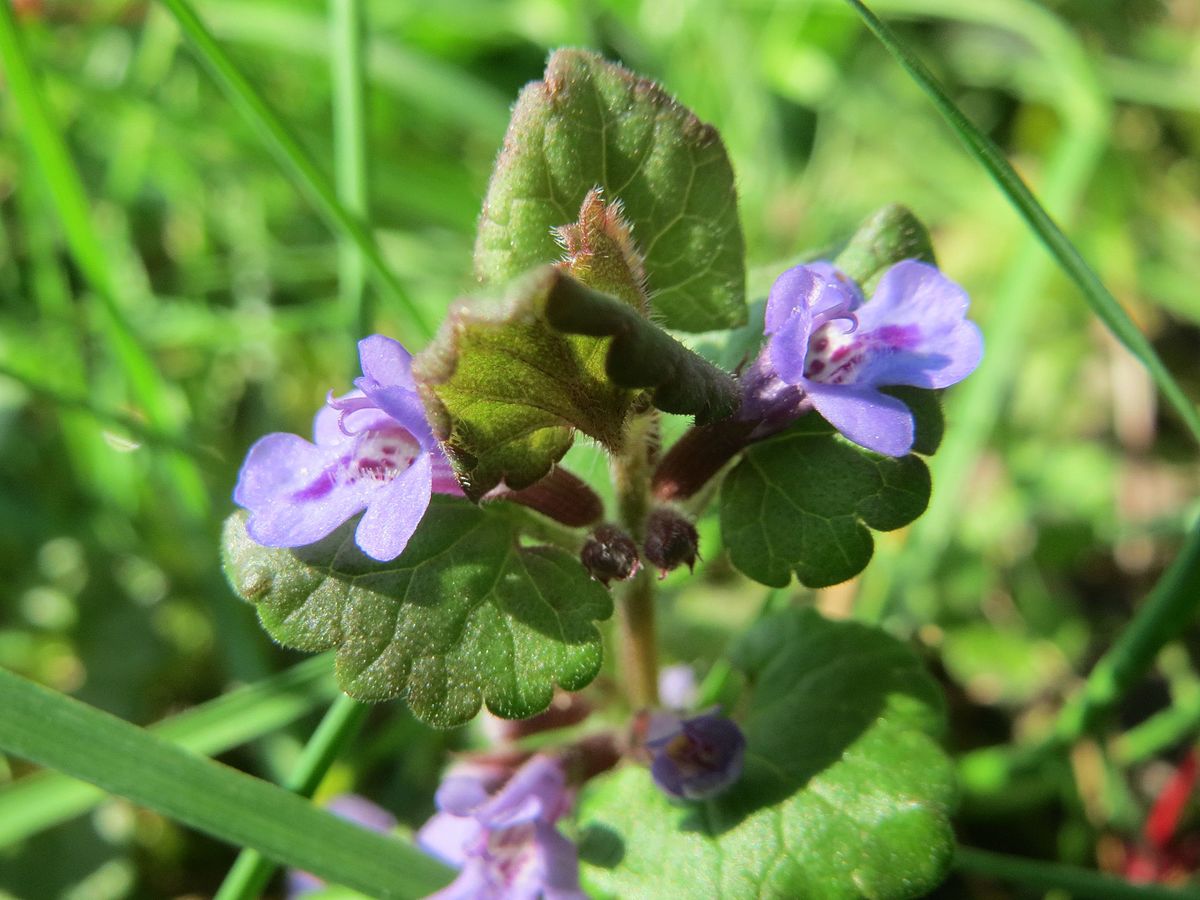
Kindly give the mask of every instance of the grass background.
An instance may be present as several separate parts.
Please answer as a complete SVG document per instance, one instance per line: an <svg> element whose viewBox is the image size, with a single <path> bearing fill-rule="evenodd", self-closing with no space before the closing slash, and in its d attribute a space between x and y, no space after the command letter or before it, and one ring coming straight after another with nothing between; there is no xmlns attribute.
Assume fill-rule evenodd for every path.
<svg viewBox="0 0 1200 900"><path fill-rule="evenodd" d="M1159 411L1148 376L1111 339L925 99L843 3L827 0L768 2L366 2L368 204L377 240L398 282L390 291L368 286L362 306L339 283L339 244L323 219L196 60L165 11L152 2L16 2L25 47L86 196L92 255L70 253L74 234L56 214L65 181L38 157L8 69L0 106L0 664L142 725L294 664L298 657L272 647L220 578L216 537L245 448L272 429L304 432L321 397L356 374L354 344L365 325L418 347L449 301L471 290L473 226L512 100L556 45L589 45L658 80L722 132L736 170L755 297L796 253L833 244L882 203L904 202L932 227L942 267L970 291L989 346L985 368L947 397L948 440L934 462L932 510L908 533L882 537L876 562L858 582L797 600L881 621L918 643L947 688L965 792L959 827L972 845L1094 867L1119 867L1120 840L1134 836L1171 766L1200 729L1197 629L1160 653L1154 672L1125 702L1111 740L1082 742L1068 758L1017 774L978 748L1033 742L1138 606L1200 510L1195 448L1171 414ZM1147 334L1192 398L1200 387L1200 2L886 0L875 5L939 75L960 107L1002 147ZM233 851L117 800L84 817L0 848L0 888L21 897L211 894ZM195 7L251 83L283 117L321 172L333 174L334 75L328 6L318 0L206 0ZM394 703L378 710L322 791L359 788L415 825L425 816L445 746L471 737L430 733ZM710 552L702 579L669 581L664 635L672 657L704 664L760 599L723 564L711 523L701 523ZM313 721L302 719L223 758L267 778L287 771ZM945 896L1008 896L957 875ZM16 759L0 766L0 780L25 774Z"/></svg>

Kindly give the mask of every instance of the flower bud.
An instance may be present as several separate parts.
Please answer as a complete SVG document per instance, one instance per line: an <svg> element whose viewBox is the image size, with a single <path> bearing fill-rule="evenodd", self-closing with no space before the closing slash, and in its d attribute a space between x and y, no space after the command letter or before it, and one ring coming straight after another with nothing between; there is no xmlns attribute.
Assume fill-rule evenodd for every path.
<svg viewBox="0 0 1200 900"><path fill-rule="evenodd" d="M640 563L636 545L630 536L620 528L612 525L602 525L593 531L584 544L580 555L582 564L594 578L607 586L611 580L625 580L632 577L639 569Z"/></svg>
<svg viewBox="0 0 1200 900"><path fill-rule="evenodd" d="M694 800L706 799L728 789L742 774L746 742L743 732L732 720L713 712L684 719L668 713L653 713L647 726L644 747L650 758L651 774L656 785L671 797Z"/></svg>
<svg viewBox="0 0 1200 900"><path fill-rule="evenodd" d="M660 507L651 512L647 520L643 551L646 559L665 573L682 564L687 564L689 571L693 568L698 555L698 533L691 521L680 513L668 507Z"/></svg>

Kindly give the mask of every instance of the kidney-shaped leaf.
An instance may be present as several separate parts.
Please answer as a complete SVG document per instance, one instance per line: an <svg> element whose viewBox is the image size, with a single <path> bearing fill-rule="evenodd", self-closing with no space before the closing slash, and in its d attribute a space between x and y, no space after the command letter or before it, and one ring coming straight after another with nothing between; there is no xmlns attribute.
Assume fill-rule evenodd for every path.
<svg viewBox="0 0 1200 900"><path fill-rule="evenodd" d="M581 851L585 880L595 895L626 898L705 897L730 899L770 897L839 898L899 898L921 896L942 880L953 854L953 836L949 819L956 797L954 767L935 739L945 725L940 690L908 648L880 631L859 624L827 621L811 611L792 611L761 622L739 643L734 660L747 673L753 693L742 725L748 742L742 779L724 794L702 803L676 804L655 788L646 770L632 765L592 782L580 800Z"/></svg>
<svg viewBox="0 0 1200 900"><path fill-rule="evenodd" d="M341 688L355 698L371 701L403 697L418 718L440 728L466 723L485 702L491 711L506 718L526 718L547 708L555 685L575 691L590 683L600 668L602 649L595 621L611 616L611 597L569 553L549 547L519 547L514 531L504 517L472 506L464 500L437 495L402 555L386 564L367 558L353 542L354 520L316 544L290 550L263 547L246 536L243 513L235 513L226 522L222 543L226 574L239 595L256 605L263 627L283 645L309 651L337 648L336 673Z"/></svg>
<svg viewBox="0 0 1200 900"><path fill-rule="evenodd" d="M543 81L529 84L520 95L490 184L480 221L475 253L477 273L485 280L504 282L540 264L556 261L563 255L552 230L576 221L584 198L597 186L609 201L621 201L645 269L651 305L667 327L695 332L733 326L744 322L744 250L733 173L719 134L652 82L584 50L560 50L551 55Z"/></svg>
<svg viewBox="0 0 1200 900"><path fill-rule="evenodd" d="M784 587L794 574L808 587L822 587L842 582L859 573L871 558L874 543L868 527L883 531L899 528L922 514L929 501L931 482L927 466L915 454L899 458L881 457L842 439L820 416L809 414L779 436L750 447L721 485L720 518L723 538L735 567L765 585Z"/></svg>

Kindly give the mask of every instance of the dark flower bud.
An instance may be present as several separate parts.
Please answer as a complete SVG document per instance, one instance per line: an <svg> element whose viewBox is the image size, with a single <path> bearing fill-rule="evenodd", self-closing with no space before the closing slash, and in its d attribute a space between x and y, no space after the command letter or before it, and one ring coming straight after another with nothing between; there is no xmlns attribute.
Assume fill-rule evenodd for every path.
<svg viewBox="0 0 1200 900"><path fill-rule="evenodd" d="M665 573L685 563L691 571L698 556L698 533L691 521L680 513L668 507L660 507L651 512L647 520L643 551L646 559Z"/></svg>
<svg viewBox="0 0 1200 900"><path fill-rule="evenodd" d="M625 580L633 576L639 569L640 563L636 545L630 536L620 528L612 525L602 525L593 531L584 544L581 553L581 562L592 576L607 586L611 580Z"/></svg>

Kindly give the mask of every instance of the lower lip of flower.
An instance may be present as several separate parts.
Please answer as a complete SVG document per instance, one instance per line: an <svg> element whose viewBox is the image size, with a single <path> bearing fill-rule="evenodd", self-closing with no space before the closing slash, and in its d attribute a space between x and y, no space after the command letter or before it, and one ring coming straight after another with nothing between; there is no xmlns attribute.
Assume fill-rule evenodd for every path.
<svg viewBox="0 0 1200 900"><path fill-rule="evenodd" d="M370 481L381 485L390 481L413 463L420 452L420 447L408 432L400 427L361 432L357 437L351 451L328 466L312 481L294 493L291 499L300 501L321 499L336 487L351 487L362 481Z"/></svg>

